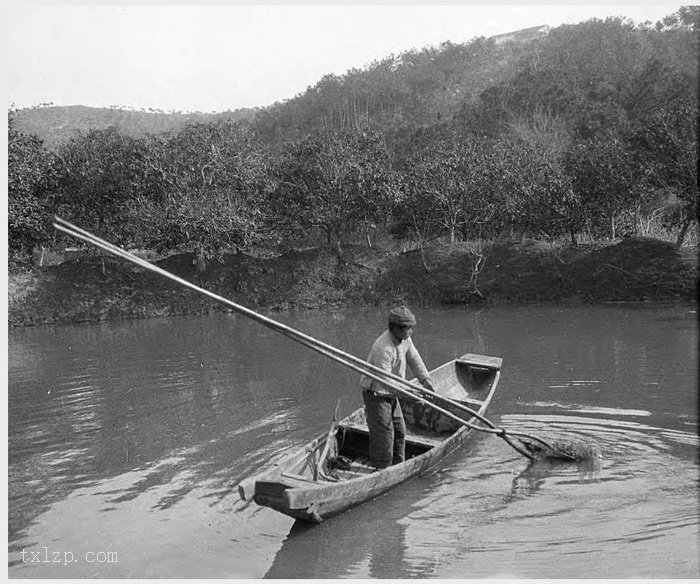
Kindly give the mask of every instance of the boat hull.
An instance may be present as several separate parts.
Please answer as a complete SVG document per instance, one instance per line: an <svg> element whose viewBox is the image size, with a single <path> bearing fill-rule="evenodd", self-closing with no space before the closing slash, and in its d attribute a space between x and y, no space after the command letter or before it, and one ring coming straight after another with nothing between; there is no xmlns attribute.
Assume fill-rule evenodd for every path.
<svg viewBox="0 0 700 584"><path fill-rule="evenodd" d="M364 417L364 408L360 408L339 422L332 432L325 433L263 472L244 481L239 486L239 494L243 500L249 500L300 520L317 523L379 496L410 479L421 475L436 466L464 445L475 431L435 411L427 405L401 399L407 426L407 461L379 470L361 467L362 473L353 473L343 480L331 481L318 466L320 455L327 440L344 444L355 439L358 453L364 449L368 434ZM430 372L437 392L463 404L483 415L496 389L500 373L501 359L474 355L465 355ZM444 406L467 421L477 421L458 409Z"/></svg>

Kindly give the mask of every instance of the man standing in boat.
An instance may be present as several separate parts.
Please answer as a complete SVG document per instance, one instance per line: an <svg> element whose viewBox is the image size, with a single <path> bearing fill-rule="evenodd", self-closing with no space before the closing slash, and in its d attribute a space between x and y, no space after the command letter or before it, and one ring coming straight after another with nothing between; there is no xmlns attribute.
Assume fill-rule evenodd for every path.
<svg viewBox="0 0 700 584"><path fill-rule="evenodd" d="M396 392L389 387L363 374L360 382L364 399L369 435L370 463L375 467L380 469L405 461L405 441L406 427L401 407ZM407 363L423 386L430 390L434 391L427 369L411 338L413 327L417 324L415 317L408 308L402 306L391 310L388 317L388 329L374 341L367 361L371 364L401 377L405 379Z"/></svg>

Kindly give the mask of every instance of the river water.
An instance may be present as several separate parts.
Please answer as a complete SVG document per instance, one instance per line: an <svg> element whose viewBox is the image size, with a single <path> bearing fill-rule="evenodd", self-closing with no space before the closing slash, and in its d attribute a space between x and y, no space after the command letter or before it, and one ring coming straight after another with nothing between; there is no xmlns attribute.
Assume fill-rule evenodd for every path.
<svg viewBox="0 0 700 584"><path fill-rule="evenodd" d="M698 324L695 306L622 305L587 307L505 307L478 311L463 308L419 310L414 340L430 369L467 352L503 357L503 375L487 416L497 423L547 438L575 437L599 443L605 458L597 465L530 463L497 437L481 434L438 468L377 499L311 528L273 511L238 500L237 482L328 428L338 398L342 416L361 406L356 374L240 316L228 315L9 330L9 576L17 578L488 578L700 578L698 394ZM275 314L276 319L363 358L385 322L382 309Z"/></svg>

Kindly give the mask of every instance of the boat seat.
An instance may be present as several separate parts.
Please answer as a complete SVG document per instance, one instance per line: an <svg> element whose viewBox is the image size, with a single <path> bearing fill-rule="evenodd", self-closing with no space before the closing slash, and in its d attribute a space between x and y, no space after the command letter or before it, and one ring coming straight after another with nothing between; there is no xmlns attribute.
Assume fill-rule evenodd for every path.
<svg viewBox="0 0 700 584"><path fill-rule="evenodd" d="M431 448L441 443L445 439L441 437L420 433L413 432L409 429L407 429L406 442L420 445ZM340 428L360 433L360 434L369 435L369 431L366 424L352 423L344 423Z"/></svg>
<svg viewBox="0 0 700 584"><path fill-rule="evenodd" d="M500 370L502 366L502 360L501 358L472 354L466 354L456 360L457 363L485 368L485 369Z"/></svg>
<svg viewBox="0 0 700 584"><path fill-rule="evenodd" d="M419 434L408 431L406 435L406 442L423 446L431 448L438 445L443 442L444 438L441 437L423 434Z"/></svg>
<svg viewBox="0 0 700 584"><path fill-rule="evenodd" d="M341 429L352 430L364 434L370 434L366 423L348 422L339 425L338 429L341 430Z"/></svg>

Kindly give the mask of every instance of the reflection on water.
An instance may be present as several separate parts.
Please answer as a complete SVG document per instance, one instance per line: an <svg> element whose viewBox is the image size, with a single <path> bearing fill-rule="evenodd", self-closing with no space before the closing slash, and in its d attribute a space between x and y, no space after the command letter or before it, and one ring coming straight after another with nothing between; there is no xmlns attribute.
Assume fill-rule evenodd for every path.
<svg viewBox="0 0 700 584"><path fill-rule="evenodd" d="M420 500L433 488L437 476L430 474L419 478L402 487L401 497L382 496L318 526L311 526L298 521L293 524L265 577L271 579L308 578L311 573L316 578L430 578L436 575L437 562L429 559L415 560L412 556L406 536L412 510L420 504Z"/></svg>
<svg viewBox="0 0 700 584"><path fill-rule="evenodd" d="M559 460L538 460L529 463L527 467L514 478L510 495L509 501L536 494L552 476L559 473L563 476L568 476L570 482L575 483L593 482L598 479L603 463L601 458L590 458L583 461L573 463Z"/></svg>
<svg viewBox="0 0 700 584"><path fill-rule="evenodd" d="M235 315L12 330L9 334L9 575L17 577L325 578L572 577L698 577L698 510L697 323L686 307L637 307L417 310L421 322L414 338L430 368L470 351L504 358L502 381L488 416L496 423L549 439L586 439L601 445L604 458L595 466L527 461L496 437L479 435L441 467L391 493L310 529L272 511L238 500L237 482L327 429L338 399L343 416L361 405L356 375L261 327ZM383 310L284 313L279 320L361 357L383 327ZM22 562L22 551L44 547L73 553L82 560L66 566ZM119 563L96 565L84 561L87 551L118 551Z"/></svg>
<svg viewBox="0 0 700 584"><path fill-rule="evenodd" d="M271 579L308 578L311 573L323 578L352 577L354 572L364 573L369 578L397 578L424 577L426 574L416 574L405 561L405 527L393 518L383 518L381 522L375 522L367 518L364 522L344 521L340 532L329 523L317 527L297 522L291 528L265 577Z"/></svg>

